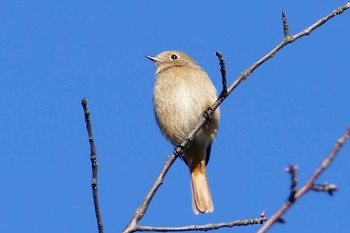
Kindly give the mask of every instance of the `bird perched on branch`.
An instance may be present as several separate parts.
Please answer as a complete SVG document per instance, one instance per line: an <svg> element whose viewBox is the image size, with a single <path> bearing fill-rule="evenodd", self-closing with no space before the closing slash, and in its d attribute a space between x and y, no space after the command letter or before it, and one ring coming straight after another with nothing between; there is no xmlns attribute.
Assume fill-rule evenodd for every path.
<svg viewBox="0 0 350 233"><path fill-rule="evenodd" d="M164 136L175 146L181 143L196 125L203 114L217 99L216 90L206 72L188 55L179 51L166 51L154 56L145 56L154 62L156 67L155 82L153 97L153 105L156 118L159 127ZM220 114L218 108L212 116L212 121L206 125L197 133L192 142L183 152L183 158L190 171L190 175L192 191L192 206L195 214L212 212L214 209L206 174L206 166L209 160L212 143L217 133Z"/></svg>

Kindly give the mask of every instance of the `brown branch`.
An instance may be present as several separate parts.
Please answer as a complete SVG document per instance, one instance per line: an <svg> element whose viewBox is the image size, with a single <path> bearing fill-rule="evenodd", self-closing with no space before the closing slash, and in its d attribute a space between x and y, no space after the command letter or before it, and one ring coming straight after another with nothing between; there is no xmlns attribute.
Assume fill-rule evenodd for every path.
<svg viewBox="0 0 350 233"><path fill-rule="evenodd" d="M90 111L87 106L87 100L84 96L81 103L83 107L84 111L86 126L88 134L90 146L90 158L92 166L92 176L91 185L92 189L93 197L95 212L98 228L99 233L103 233L104 232L103 227L102 216L100 211L98 195L98 181L97 183L98 164L96 156L96 148L94 142L90 117Z"/></svg>
<svg viewBox="0 0 350 233"><path fill-rule="evenodd" d="M287 45L294 42L300 38L304 36L308 35L317 28L324 24L325 23L332 18L342 13L350 8L350 2L349 2L342 6L331 12L331 13L317 21L309 27L302 31L288 38L284 38L284 40L280 42L280 43L264 56L252 65L249 68L239 75L237 79L233 82L228 89L229 94L242 82L256 69L265 62L273 57L276 53ZM220 99L216 101L213 107L215 109L220 105L225 98L220 98Z"/></svg>
<svg viewBox="0 0 350 233"><path fill-rule="evenodd" d="M264 225L258 232L258 233L262 233L269 229L274 223L278 221L281 217L293 204L296 201L308 191L310 190L314 190L314 183L316 180L324 171L331 163L338 153L346 141L350 136L350 125L346 130L342 137L338 140L333 149L312 176L307 182L294 196L293 203L289 200L284 203L281 207Z"/></svg>
<svg viewBox="0 0 350 233"><path fill-rule="evenodd" d="M230 222L218 223L214 224L198 225L194 225L179 227L165 227L143 226L137 226L135 230L138 231L143 231L162 232L172 232L193 231L203 231L214 230L227 227L228 228L230 228L240 226L246 226L250 225L263 224L267 219L265 218L265 214L263 211L260 216L260 217L252 219L237 220Z"/></svg>
<svg viewBox="0 0 350 233"><path fill-rule="evenodd" d="M338 8L328 15L304 30L293 36L285 39L281 42L274 48L264 56L256 62L252 64L249 68L239 75L237 79L228 87L225 95L220 95L216 102L209 108L197 124L197 125L181 143L175 149L173 154L169 156L166 163L155 182L148 193L144 200L140 206L134 213L132 218L123 232L133 232L137 231L138 223L147 211L148 206L156 191L162 183L163 180L167 172L175 160L177 155L181 155L183 150L189 145L194 137L204 125L210 122L210 118L214 112L229 95L232 91L238 87L242 82L260 66L265 62L273 57L276 53L287 45L294 42L298 39L306 35L308 35L314 30L322 25L332 18L342 13L350 7L350 3L348 3L343 6Z"/></svg>
<svg viewBox="0 0 350 233"><path fill-rule="evenodd" d="M137 231L138 225L138 223L142 218L146 212L149 205L155 194L157 190L163 182L163 180L168 171L178 156L174 153L168 157L163 167L156 180L147 194L139 208L135 211L133 216L132 218L126 227L123 232L125 233L129 232L133 232Z"/></svg>

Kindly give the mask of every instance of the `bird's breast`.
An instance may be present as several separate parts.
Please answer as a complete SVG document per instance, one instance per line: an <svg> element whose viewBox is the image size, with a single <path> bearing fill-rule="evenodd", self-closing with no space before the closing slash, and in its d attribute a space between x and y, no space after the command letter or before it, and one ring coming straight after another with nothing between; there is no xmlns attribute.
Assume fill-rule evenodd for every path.
<svg viewBox="0 0 350 233"><path fill-rule="evenodd" d="M187 71L182 69L169 69L157 75L154 89L153 102L157 122L163 134L175 145L181 142L195 126L202 114L216 99L216 91L214 87L205 72L200 69L188 69Z"/></svg>

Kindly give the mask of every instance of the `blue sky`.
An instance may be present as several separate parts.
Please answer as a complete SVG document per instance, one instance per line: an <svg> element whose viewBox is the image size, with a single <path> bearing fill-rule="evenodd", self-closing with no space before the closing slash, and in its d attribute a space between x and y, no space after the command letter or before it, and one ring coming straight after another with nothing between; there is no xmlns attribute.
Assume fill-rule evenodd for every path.
<svg viewBox="0 0 350 233"><path fill-rule="evenodd" d="M152 93L155 67L144 55L155 55L165 50L176 49L190 54L208 73L216 87L220 89L220 72L215 52L220 49L225 57L229 84L247 68L282 40L281 11L286 10L292 35L303 29L347 1L309 1L301 3L293 1L250 1L246 2L224 1L122 1L106 1L99 3L92 1L13 1L0 1L0 100L0 133L2 165L0 171L2 177L0 223L0 232L66 233L71 232L97 232L90 185L91 174L88 143L81 104L81 97L88 97L100 167L99 174L100 203L106 232L119 232L124 228L150 187L167 157L172 151L172 147L162 136L156 125L152 108ZM350 12L345 12L311 34L284 49L250 76L221 106L222 117L218 136L213 145L208 175L215 207L214 213L196 216L192 213L188 170L181 160L175 162L141 222L146 225L175 226L221 222L256 217L265 209L268 217L279 208L289 194L289 177L283 169L290 163L298 165L299 188L307 180L332 148L336 140L350 123L349 92ZM350 212L349 162L350 146L348 142L332 165L319 179L319 183L328 182L337 184L341 190L332 197L318 193L309 193L284 215L287 224L274 226L271 232L348 232L348 226L340 221ZM219 232L256 232L258 225L233 229L223 229Z"/></svg>

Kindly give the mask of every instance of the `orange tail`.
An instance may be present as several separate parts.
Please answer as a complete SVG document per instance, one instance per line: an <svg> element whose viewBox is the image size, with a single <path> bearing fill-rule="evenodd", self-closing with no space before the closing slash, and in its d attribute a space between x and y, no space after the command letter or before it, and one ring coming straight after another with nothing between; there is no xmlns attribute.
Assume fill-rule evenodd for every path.
<svg viewBox="0 0 350 233"><path fill-rule="evenodd" d="M197 165L191 172L190 176L191 180L192 194L192 204L193 210L195 214L202 213L206 213L213 212L214 208L211 195L210 192L206 175L205 162L204 160L197 164Z"/></svg>

